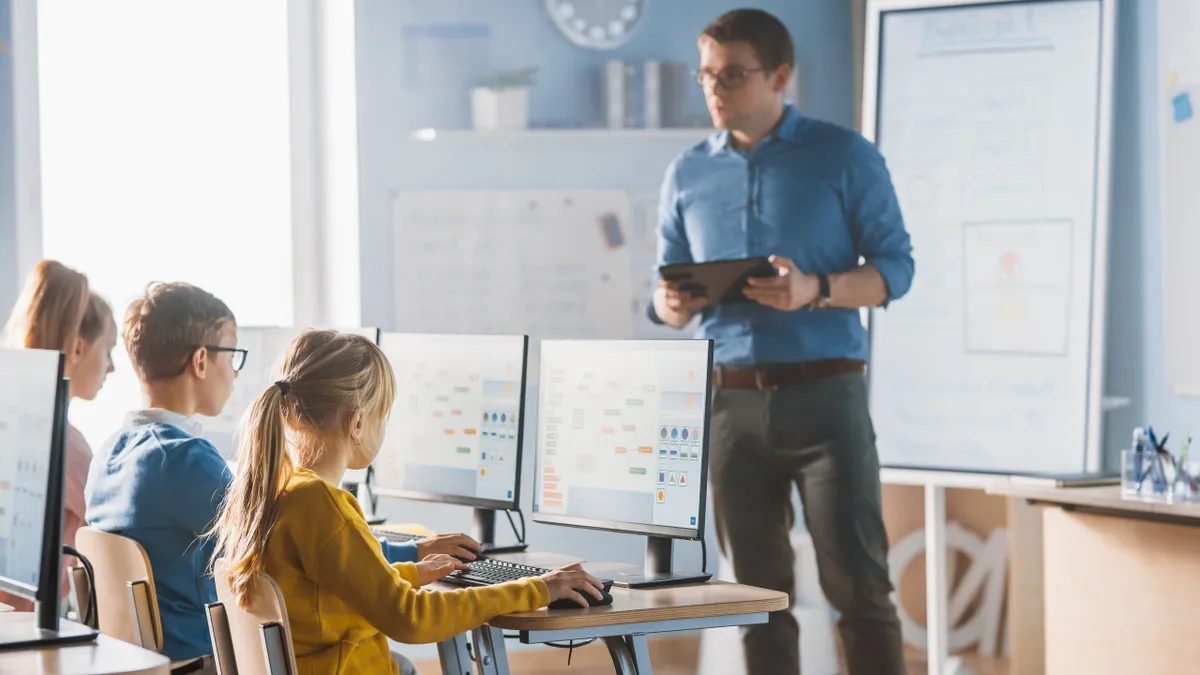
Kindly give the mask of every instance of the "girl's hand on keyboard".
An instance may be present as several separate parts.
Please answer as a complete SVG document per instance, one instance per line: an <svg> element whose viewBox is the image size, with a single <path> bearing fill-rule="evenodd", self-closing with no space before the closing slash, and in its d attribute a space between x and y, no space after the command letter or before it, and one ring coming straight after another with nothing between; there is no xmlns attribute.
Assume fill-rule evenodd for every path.
<svg viewBox="0 0 1200 675"><path fill-rule="evenodd" d="M584 608L589 606L583 594L589 594L598 600L602 600L603 583L586 572L581 565L577 563L548 573L542 576L549 589L551 602L562 599L569 599L574 601Z"/></svg>
<svg viewBox="0 0 1200 675"><path fill-rule="evenodd" d="M435 554L426 557L417 564L419 585L424 586L434 582L458 570L465 570L469 567L464 563L448 555L442 554Z"/></svg>

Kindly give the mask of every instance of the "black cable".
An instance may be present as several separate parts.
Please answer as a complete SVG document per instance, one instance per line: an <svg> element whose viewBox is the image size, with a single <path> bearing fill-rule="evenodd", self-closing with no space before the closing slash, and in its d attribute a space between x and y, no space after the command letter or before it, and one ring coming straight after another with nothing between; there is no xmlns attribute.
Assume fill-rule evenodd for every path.
<svg viewBox="0 0 1200 675"><path fill-rule="evenodd" d="M551 642L541 643L546 646L558 649L569 649L567 665L570 667L574 649L583 647L593 643L599 638L592 638L577 644L574 640L566 644ZM512 640L521 638L519 633L502 633L504 639Z"/></svg>
<svg viewBox="0 0 1200 675"><path fill-rule="evenodd" d="M377 516L378 514L377 508L378 502L378 498L373 489L373 476L374 472L373 465L369 465L366 470L366 474L364 478L364 485L368 492L372 515Z"/></svg>
<svg viewBox="0 0 1200 675"><path fill-rule="evenodd" d="M526 544L526 529L525 520L522 512L518 509L504 511L509 523L515 537L516 536L520 544ZM516 525L511 514L515 511L521 522L520 532L518 533Z"/></svg>
<svg viewBox="0 0 1200 675"><path fill-rule="evenodd" d="M707 555L706 540L702 535L699 540L701 545L702 565L702 574L707 574Z"/></svg>
<svg viewBox="0 0 1200 675"><path fill-rule="evenodd" d="M88 584L88 602L86 608L80 609L83 613L82 620L82 624L92 627L98 611L96 597L94 568L88 559L71 546L64 545L62 548L64 554L76 557L83 565Z"/></svg>

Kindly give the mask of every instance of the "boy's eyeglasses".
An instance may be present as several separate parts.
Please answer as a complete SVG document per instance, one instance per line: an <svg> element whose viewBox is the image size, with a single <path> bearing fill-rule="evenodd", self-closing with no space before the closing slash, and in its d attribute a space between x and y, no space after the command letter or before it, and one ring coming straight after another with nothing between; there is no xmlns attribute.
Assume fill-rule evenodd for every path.
<svg viewBox="0 0 1200 675"><path fill-rule="evenodd" d="M234 348L209 345L201 345L192 348L189 352L188 356L178 374L183 374L187 369L192 357L197 350L203 348L211 352L226 352L231 354L231 363L232 367L235 372L240 372L245 366L249 350L241 348Z"/></svg>
<svg viewBox="0 0 1200 675"><path fill-rule="evenodd" d="M723 88L727 90L737 89L745 85L748 75L752 73L763 72L765 68L747 68L740 66L730 66L715 72L703 70L694 70L694 79L699 86L705 87L710 81L714 81Z"/></svg>

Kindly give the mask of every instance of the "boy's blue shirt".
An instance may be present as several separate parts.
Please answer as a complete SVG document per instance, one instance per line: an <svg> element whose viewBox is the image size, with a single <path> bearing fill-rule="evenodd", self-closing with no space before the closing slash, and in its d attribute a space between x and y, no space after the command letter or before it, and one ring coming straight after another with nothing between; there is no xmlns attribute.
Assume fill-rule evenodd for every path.
<svg viewBox="0 0 1200 675"><path fill-rule="evenodd" d="M131 538L144 547L153 571L163 635L163 654L178 662L212 653L205 615L205 604L216 602L215 587L209 570L214 541L203 536L211 529L232 478L229 466L210 442L200 437L200 425L192 419L163 409L134 411L127 416L124 427L114 434L93 458L85 491L87 523L92 527Z"/></svg>

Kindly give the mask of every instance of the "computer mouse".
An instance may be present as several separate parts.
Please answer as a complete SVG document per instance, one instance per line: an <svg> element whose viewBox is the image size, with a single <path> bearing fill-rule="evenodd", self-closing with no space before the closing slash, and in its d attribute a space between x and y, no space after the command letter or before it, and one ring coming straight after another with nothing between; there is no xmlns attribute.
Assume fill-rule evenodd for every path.
<svg viewBox="0 0 1200 675"><path fill-rule="evenodd" d="M613 596L606 590L601 591L602 598L599 600L587 593L580 594L589 602L588 607L594 607L607 606L613 604ZM553 610L581 609L580 605L573 599L565 598L551 602L547 608Z"/></svg>

